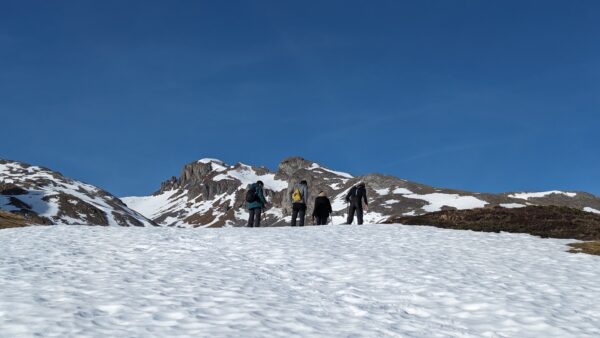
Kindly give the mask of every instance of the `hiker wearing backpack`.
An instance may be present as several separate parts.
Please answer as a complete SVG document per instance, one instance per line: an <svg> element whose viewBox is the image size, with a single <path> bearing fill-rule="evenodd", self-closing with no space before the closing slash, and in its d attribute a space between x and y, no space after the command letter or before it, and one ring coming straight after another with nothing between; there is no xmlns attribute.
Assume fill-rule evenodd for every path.
<svg viewBox="0 0 600 338"><path fill-rule="evenodd" d="M292 203L292 213L291 226L296 226L297 217L300 218L299 222L299 226L304 226L305 220L306 206L308 198L308 189L306 180L302 180L299 184L295 184L290 191L289 195Z"/></svg>
<svg viewBox="0 0 600 338"><path fill-rule="evenodd" d="M364 210L368 212L368 203L365 184L364 182L359 182L356 186L352 187L348 193L345 199L348 204L349 202L348 216L346 224L352 224L354 218L354 214L356 211L358 224L361 225L363 224L363 201L364 203Z"/></svg>
<svg viewBox="0 0 600 338"><path fill-rule="evenodd" d="M267 207L267 203L263 191L263 182L259 180L255 183L249 186L246 193L246 197L247 207L249 211L249 216L247 226L250 227L260 227L262 209Z"/></svg>
<svg viewBox="0 0 600 338"><path fill-rule="evenodd" d="M315 224L318 225L326 225L329 217L332 212L331 204L329 199L326 195L322 190L315 199L315 203L313 212L312 216Z"/></svg>

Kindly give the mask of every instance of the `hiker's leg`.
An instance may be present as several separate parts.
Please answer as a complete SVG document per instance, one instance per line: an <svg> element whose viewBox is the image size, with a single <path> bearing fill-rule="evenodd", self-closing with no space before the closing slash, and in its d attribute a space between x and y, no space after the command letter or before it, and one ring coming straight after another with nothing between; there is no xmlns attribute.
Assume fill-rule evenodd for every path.
<svg viewBox="0 0 600 338"><path fill-rule="evenodd" d="M357 211L356 209L357 217L357 221L359 225L362 225L363 223L363 210L362 206L358 206Z"/></svg>
<svg viewBox="0 0 600 338"><path fill-rule="evenodd" d="M260 227L261 215L262 210L261 208L257 208L256 210L255 208L255 213L254 226L256 227Z"/></svg>
<svg viewBox="0 0 600 338"><path fill-rule="evenodd" d="M247 227L251 227L253 226L254 218L254 213L255 209L250 209L249 212L249 216L248 220Z"/></svg>
<svg viewBox="0 0 600 338"><path fill-rule="evenodd" d="M299 212L298 212L300 220L299 223L300 226L304 226L305 224L305 218L306 206L304 205L303 204L300 208Z"/></svg>
<svg viewBox="0 0 600 338"><path fill-rule="evenodd" d="M352 224L354 218L354 214L356 209L354 205L352 204L350 204L348 211L347 224Z"/></svg>
<svg viewBox="0 0 600 338"><path fill-rule="evenodd" d="M292 207L292 211L291 226L296 226L296 222L298 214L298 209L295 204Z"/></svg>

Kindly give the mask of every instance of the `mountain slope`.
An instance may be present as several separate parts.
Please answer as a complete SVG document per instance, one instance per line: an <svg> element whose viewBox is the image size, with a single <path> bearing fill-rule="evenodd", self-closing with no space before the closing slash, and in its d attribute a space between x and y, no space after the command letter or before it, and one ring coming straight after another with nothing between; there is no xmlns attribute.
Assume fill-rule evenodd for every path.
<svg viewBox="0 0 600 338"><path fill-rule="evenodd" d="M20 215L26 219L28 224L83 224L106 225L135 226L150 226L156 224L129 208L117 198L107 192L88 184L67 178L58 173L45 168L14 161L0 160L0 210Z"/></svg>
<svg viewBox="0 0 600 338"><path fill-rule="evenodd" d="M177 226L207 226L244 225L248 214L244 207L244 196L247 185L260 179L264 182L270 207L265 214L264 225L278 225L289 221L291 210L287 189L288 185L303 179L308 181L310 203L307 216L312 214L312 200L323 190L331 199L334 212L333 222L337 224L344 222L347 208L344 198L351 187L362 180L367 186L370 208L364 219L368 223L381 222L393 216L409 216L449 209L459 210L499 206L507 208L516 208L531 205L553 205L566 206L592 212L600 212L600 199L588 193L555 191L531 193L512 193L494 194L476 193L450 189L441 189L389 176L377 174L355 177L350 174L329 169L314 162L296 156L283 160L275 173L263 167L255 167L240 163L231 166L217 159L202 159L185 165L179 178L174 177L162 183L159 190L151 196L121 198L128 206L162 225Z"/></svg>

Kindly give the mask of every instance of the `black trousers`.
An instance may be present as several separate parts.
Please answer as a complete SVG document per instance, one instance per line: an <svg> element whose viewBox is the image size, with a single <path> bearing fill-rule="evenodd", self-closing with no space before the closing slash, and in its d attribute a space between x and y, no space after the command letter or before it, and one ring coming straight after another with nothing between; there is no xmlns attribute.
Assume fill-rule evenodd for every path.
<svg viewBox="0 0 600 338"><path fill-rule="evenodd" d="M306 206L304 203L293 203L292 209L292 213L291 226L296 226L296 222L298 217L299 217L299 226L304 226L305 222L305 218Z"/></svg>
<svg viewBox="0 0 600 338"><path fill-rule="evenodd" d="M249 227L260 227L261 216L262 208L255 208L249 210L249 217L247 225Z"/></svg>
<svg viewBox="0 0 600 338"><path fill-rule="evenodd" d="M328 216L315 216L316 224L319 225L326 225L328 221Z"/></svg>
<svg viewBox="0 0 600 338"><path fill-rule="evenodd" d="M354 219L354 213L356 213L357 217L358 224L361 225L363 224L363 212L362 203L355 205L352 202L349 207L348 213L347 224L352 224L352 223Z"/></svg>

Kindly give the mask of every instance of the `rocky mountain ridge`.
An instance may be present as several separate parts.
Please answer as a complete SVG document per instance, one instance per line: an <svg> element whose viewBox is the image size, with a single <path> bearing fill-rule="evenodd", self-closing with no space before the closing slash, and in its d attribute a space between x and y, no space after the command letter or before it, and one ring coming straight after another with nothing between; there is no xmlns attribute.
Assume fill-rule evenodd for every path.
<svg viewBox="0 0 600 338"><path fill-rule="evenodd" d="M49 169L20 162L0 159L0 211L17 215L22 219L21 223L42 225L63 224L107 225L124 226L152 226L156 224L143 216L127 207L121 200L107 192L89 184L67 178L59 173Z"/></svg>
<svg viewBox="0 0 600 338"><path fill-rule="evenodd" d="M150 196L121 198L127 205L159 224L167 226L202 227L237 226L245 224L248 214L244 206L244 198L247 185L260 179L265 183L266 193L270 206L265 213L264 225L281 225L290 221L291 208L287 187L303 179L308 181L310 202L322 190L330 197L334 211L333 223L337 224L345 222L346 204L343 199L351 187L360 181L366 182L369 201L369 211L365 216L365 223L383 222L391 217L419 215L442 210L455 209L459 210L496 207L517 208L532 205L550 205L565 206L600 214L600 198L585 192L550 191L529 193L523 192L494 194L470 192L459 190L437 188L387 175L375 174L355 177L350 174L333 170L300 157L291 157L282 161L274 172L264 167L256 167L240 163L231 166L217 159L203 159L184 165L180 177L172 177L161 184L159 190ZM310 203L307 215L312 214L312 203Z"/></svg>

